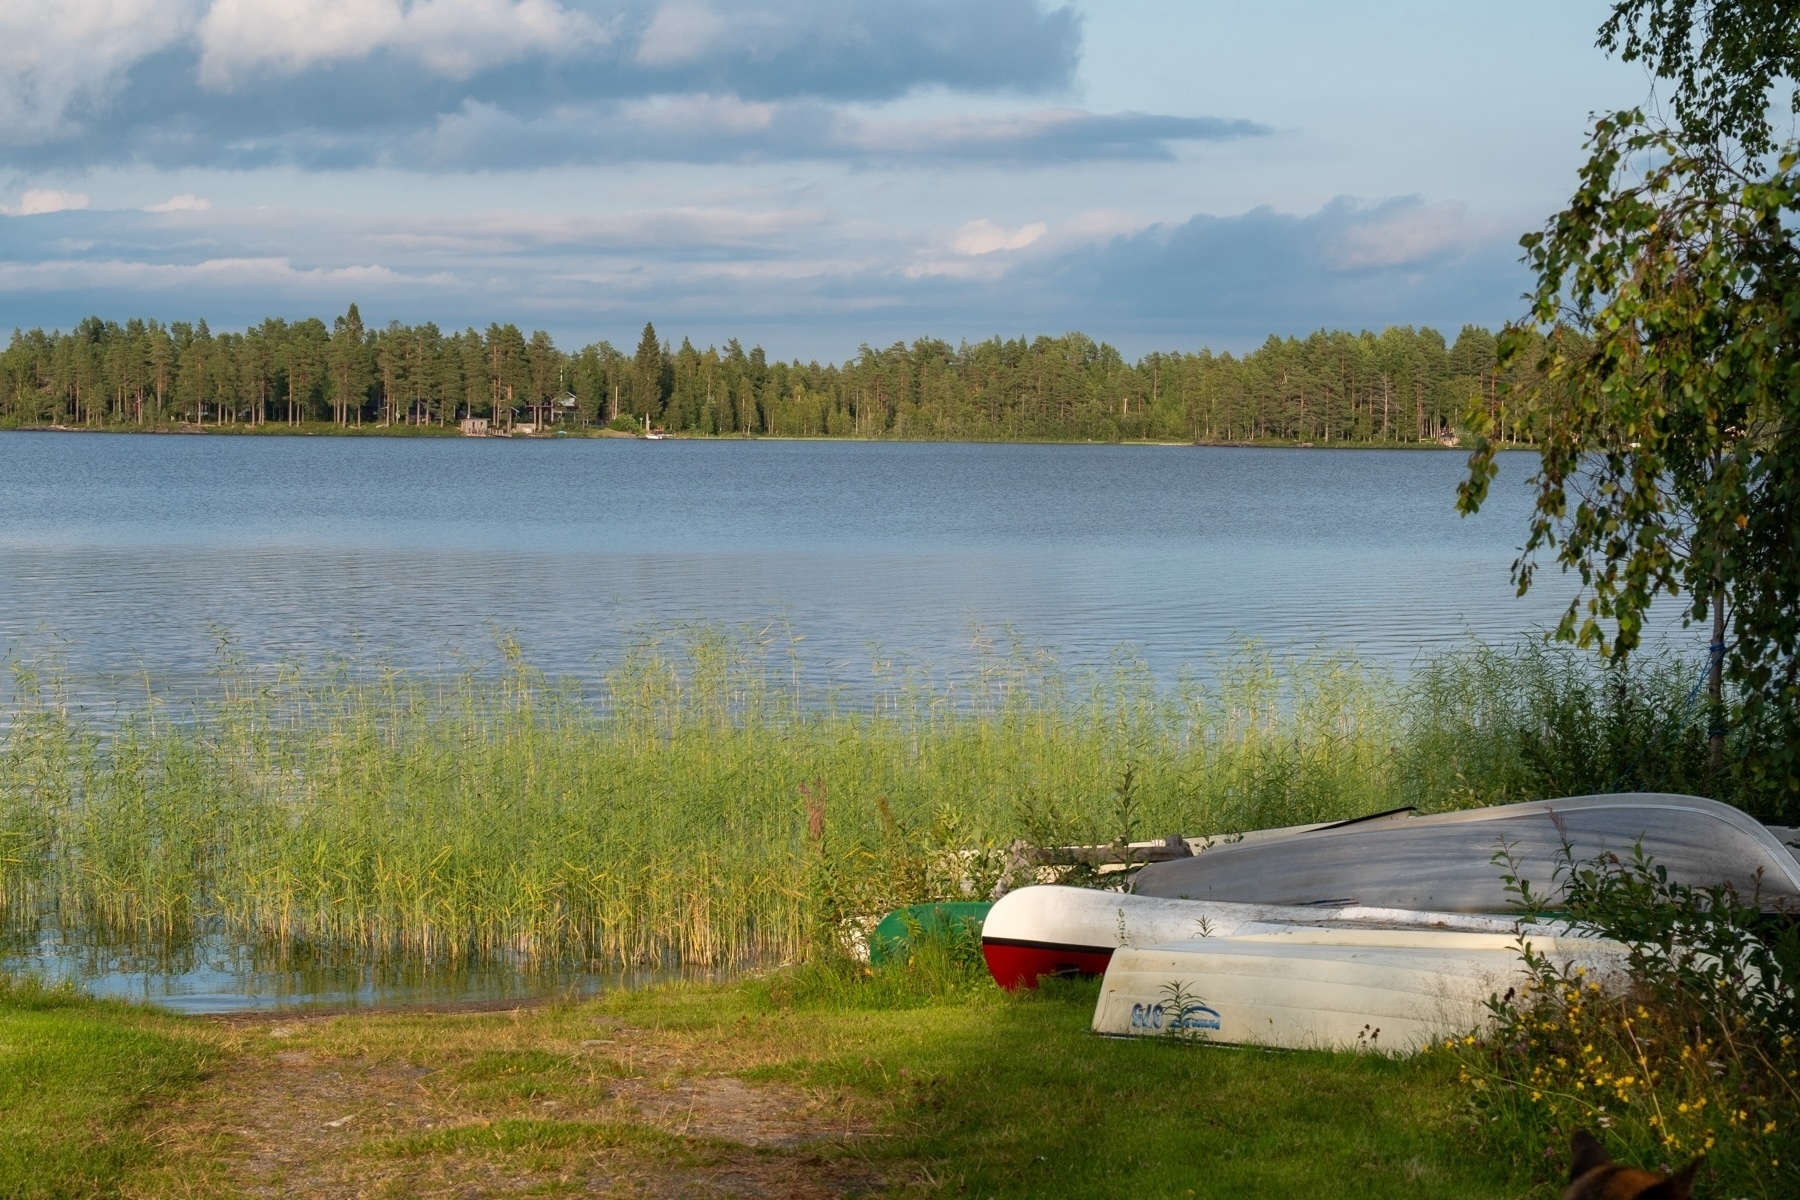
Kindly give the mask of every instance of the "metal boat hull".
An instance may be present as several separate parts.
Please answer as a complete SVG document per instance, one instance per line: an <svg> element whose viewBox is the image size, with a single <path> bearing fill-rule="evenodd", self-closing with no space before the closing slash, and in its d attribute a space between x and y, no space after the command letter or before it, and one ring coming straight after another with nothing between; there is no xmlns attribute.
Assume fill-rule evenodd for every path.
<svg viewBox="0 0 1800 1200"><path fill-rule="evenodd" d="M1539 894L1553 894L1565 845L1577 863L1607 852L1628 858L1638 844L1675 881L1701 887L1729 884L1770 911L1800 911L1800 859L1769 830L1736 808L1698 797L1639 793L1581 797L1320 828L1278 838L1215 846L1194 857L1147 865L1140 870L1132 888L1137 895L1165 899L1218 900L1275 905L1368 906L1460 913L1509 912L1516 900L1501 877L1514 871L1495 859L1510 853L1520 874Z"/></svg>

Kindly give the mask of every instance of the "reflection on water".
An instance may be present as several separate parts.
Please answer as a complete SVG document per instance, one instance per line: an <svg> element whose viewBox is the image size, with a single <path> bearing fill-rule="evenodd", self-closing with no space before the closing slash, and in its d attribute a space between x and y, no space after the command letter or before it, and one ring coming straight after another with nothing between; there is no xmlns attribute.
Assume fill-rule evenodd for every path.
<svg viewBox="0 0 1800 1200"><path fill-rule="evenodd" d="M679 979L705 980L721 973L676 965L628 968L613 964L532 964L503 962L422 964L415 962L278 962L214 933L173 947L128 947L63 940L49 924L33 938L15 935L0 943L0 972L37 978L50 985L72 982L92 995L143 1002L190 1014L259 1010L303 1010L540 999L553 996L586 997L607 990Z"/></svg>

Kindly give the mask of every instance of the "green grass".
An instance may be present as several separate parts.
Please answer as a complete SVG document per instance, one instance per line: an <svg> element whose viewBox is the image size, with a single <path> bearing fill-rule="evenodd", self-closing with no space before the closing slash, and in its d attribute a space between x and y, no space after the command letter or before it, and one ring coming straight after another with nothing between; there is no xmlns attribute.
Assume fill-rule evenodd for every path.
<svg viewBox="0 0 1800 1200"><path fill-rule="evenodd" d="M1024 1197L1518 1196L1533 1192L1527 1163L1541 1160L1541 1146L1513 1156L1467 1153L1469 1103L1449 1055L1403 1060L1355 1054L1273 1052L1090 1035L1095 984L1063 984L1014 998L946 963L876 972L822 964L730 985L671 985L518 1014L369 1014L311 1023L271 1044L352 1080L362 1065L401 1060L422 1068L423 1103L446 1127L407 1134L349 1125L344 1143L294 1144L293 1179L326 1167L409 1194L407 1180L442 1179L477 1159L497 1179L530 1173L579 1181L582 1163L612 1155L647 1182L772 1155L803 1173L809 1160L855 1165L904 1195ZM240 1035L237 1064L209 1102L218 1128L200 1125L159 1157L145 1134L170 1102L193 1089L216 1042L198 1022L91 1003L38 1006L0 1001L0 1022L8 1047L0 1196L108 1195L128 1179L141 1197L237 1194L230 1159L217 1157L251 1115L232 1099L232 1086L254 1086L257 1070L285 1073L253 1030ZM571 1049L593 1035L597 1018L673 1081L721 1072L798 1097L848 1093L860 1135L845 1142L758 1148L649 1123L626 1112L597 1119L571 1085ZM295 1117L303 1131L346 1109L334 1098L316 1115ZM543 1114L538 1095L564 1095L563 1120ZM613 1070L643 1082L643 1070L621 1061Z"/></svg>
<svg viewBox="0 0 1800 1200"><path fill-rule="evenodd" d="M663 1132L546 1119L544 1106L607 1094L620 1064L571 1058L605 1012L729 1058L729 1071L755 1081L848 1091L881 1115L885 1135L855 1150L927 1195L1552 1195L1556 1147L1474 1137L1470 1090L1447 1055L1406 1060L1102 1040L1090 1036L1091 986L1004 998L981 975L967 945L941 948L868 976L836 963L833 941L846 920L920 901L985 894L1015 837L1046 844L1221 832L1356 815L1409 803L1426 810L1631 788L1714 793L1771 820L1794 816L1705 767L1705 716L1687 704L1696 664L1646 658L1625 675L1543 646L1473 647L1425 665L1404 682L1346 654L1285 658L1250 646L1218 661L1205 677L1161 687L1134 661L1082 675L1025 651L992 654L956 683L877 669L873 698L856 706L796 688L793 664L763 638L699 629L654 635L628 647L595 695L543 677L510 653L502 669L436 679L361 661L323 670L252 671L226 654L211 694L188 703L153 694L139 709L99 721L68 703L53 673L20 663L0 731L0 923L16 936L53 919L72 938L177 948L202 928L221 928L268 959L573 961L726 964L787 959L804 965L731 985L658 988L518 1019L468 1018L455 1026L408 1017L349 1017L315 1043L357 1060L390 1053L436 1069L425 1089L483 1112L484 1131L437 1131L371 1147L370 1162L514 1159L556 1174L607 1154L689 1170L741 1169L745 1151ZM184 1171L159 1159L147 1131L223 1050L196 1023L14 987L0 993L0 1196L104 1195L141 1176L150 1195L177 1192Z"/></svg>
<svg viewBox="0 0 1800 1200"><path fill-rule="evenodd" d="M843 920L925 900L986 894L1016 837L1043 844L1215 833L1353 816L1410 803L1425 811L1633 786L1715 791L1731 781L1704 778L1704 722L1684 706L1691 665L1648 661L1623 680L1543 646L1471 649L1428 664L1404 683L1348 654L1289 658L1251 647L1220 659L1206 677L1160 686L1134 661L1082 675L1026 651L989 654L971 679L949 682L877 668L872 699L854 706L796 689L784 646L700 628L658 634L628 646L596 695L542 677L511 652L502 668L442 680L363 661L328 670L253 671L225 656L212 694L186 704L158 696L118 720L94 720L60 697L53 674L20 666L0 742L0 918L20 929L54 916L67 933L110 941L179 943L210 922L267 956L726 964L800 958L825 945Z"/></svg>
<svg viewBox="0 0 1800 1200"><path fill-rule="evenodd" d="M182 1034L180 1022L129 1008L7 983L0 975L0 1196L21 1200L111 1195L138 1169L153 1161L154 1149L142 1131L142 1121L159 1104L196 1084L212 1055L206 1042Z"/></svg>
<svg viewBox="0 0 1800 1200"><path fill-rule="evenodd" d="M470 1153L503 1156L598 1148L603 1149L628 1148L653 1151L664 1157L683 1160L690 1156L690 1140L624 1122L579 1122L532 1120L506 1120L484 1125L473 1125L389 1140L375 1148L377 1152L399 1157L420 1157L443 1154Z"/></svg>
<svg viewBox="0 0 1800 1200"><path fill-rule="evenodd" d="M1108 1039L1088 1032L1098 984L1062 984L1020 997L1005 997L991 986L951 995L905 988L885 987L674 989L616 997L609 1007L629 1020L721 1039L741 1037L747 1021L764 1036L798 1042L790 1058L746 1072L747 1079L847 1087L892 1099L899 1135L871 1152L878 1162L919 1164L930 1194L1031 1197L1342 1195L1513 1196L1522 1190L1513 1163L1463 1154L1467 1106L1450 1061L1200 1046L1157 1039Z"/></svg>

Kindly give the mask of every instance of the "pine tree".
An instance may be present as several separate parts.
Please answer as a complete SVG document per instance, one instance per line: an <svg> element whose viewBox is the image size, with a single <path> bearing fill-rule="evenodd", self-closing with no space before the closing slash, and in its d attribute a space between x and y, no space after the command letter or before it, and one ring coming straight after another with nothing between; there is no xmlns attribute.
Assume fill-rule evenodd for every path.
<svg viewBox="0 0 1800 1200"><path fill-rule="evenodd" d="M353 413L358 424L372 379L372 365L364 327L356 304L352 303L345 314L335 320L330 345L330 355L332 391L336 422L340 425L350 425Z"/></svg>
<svg viewBox="0 0 1800 1200"><path fill-rule="evenodd" d="M663 389L664 362L662 349L653 324L646 322L633 360L632 383L632 410L634 414L654 419L661 414L665 397Z"/></svg>

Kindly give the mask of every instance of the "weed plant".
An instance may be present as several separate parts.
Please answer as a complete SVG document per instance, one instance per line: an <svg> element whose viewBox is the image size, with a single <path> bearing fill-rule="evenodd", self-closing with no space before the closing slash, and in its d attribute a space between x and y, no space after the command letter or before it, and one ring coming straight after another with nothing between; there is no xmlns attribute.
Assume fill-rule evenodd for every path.
<svg viewBox="0 0 1800 1200"><path fill-rule="evenodd" d="M133 711L99 717L71 703L53 671L16 662L9 710L0 714L0 906L15 937L54 920L67 938L177 948L200 931L215 931L271 960L743 965L827 955L847 920L926 900L985 896L1003 869L1009 843L1088 844L1339 819L1409 803L1427 811L1577 792L1655 785L1703 791L1704 732L1683 711L1690 663L1644 659L1630 672L1603 672L1542 645L1469 649L1424 665L1406 683L1349 654L1285 655L1252 645L1223 656L1204 674L1161 685L1129 656L1105 670L1075 673L1036 653L989 654L967 682L882 674L865 704L804 691L799 672L756 639L709 628L649 634L626 648L595 694L538 673L507 643L499 666L441 678L362 660L316 669L253 669L227 651L206 696L181 702L153 691Z"/></svg>
<svg viewBox="0 0 1800 1200"><path fill-rule="evenodd" d="M1564 1145L1578 1127L1595 1131L1616 1159L1672 1169L1702 1155L1706 1190L1718 1195L1769 1197L1800 1195L1800 1006L1791 982L1800 976L1800 933L1790 919L1770 921L1755 897L1741 897L1728 887L1697 889L1674 882L1639 849L1629 856L1605 855L1587 864L1565 860L1557 891L1537 897L1519 883L1524 917L1535 920L1551 909L1629 947L1629 988L1608 988L1525 951L1530 987L1493 1003L1497 1021L1488 1033L1444 1046L1459 1057L1476 1129L1508 1155L1522 1147Z"/></svg>

